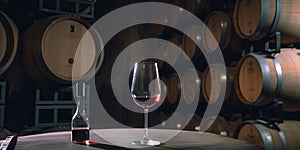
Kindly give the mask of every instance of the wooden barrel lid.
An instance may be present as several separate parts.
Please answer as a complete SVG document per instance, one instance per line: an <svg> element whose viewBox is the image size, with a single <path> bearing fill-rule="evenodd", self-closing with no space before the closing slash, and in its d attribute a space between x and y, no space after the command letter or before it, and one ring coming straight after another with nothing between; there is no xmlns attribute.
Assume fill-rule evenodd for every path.
<svg viewBox="0 0 300 150"><path fill-rule="evenodd" d="M219 96L221 92L220 82L220 77L218 75L218 69L212 66L210 68L206 68L203 75L202 86L202 90L205 100L210 103L216 103L219 98ZM211 90L213 84L214 85L215 89ZM211 72L214 75L212 76L211 77Z"/></svg>
<svg viewBox="0 0 300 150"><path fill-rule="evenodd" d="M251 104L255 102L260 97L263 87L263 78L261 65L255 57L250 56L246 58L245 58L242 63L239 70L238 77L237 82L238 80L238 86L240 91L243 98L244 99L239 99L243 102L247 104Z"/></svg>
<svg viewBox="0 0 300 150"><path fill-rule="evenodd" d="M257 145L261 148L263 149L264 147L264 142L262 138L262 136L260 132L257 127L253 124L249 123L245 123L247 124L243 125L239 131L237 138L241 140L243 140L248 141Z"/></svg>
<svg viewBox="0 0 300 150"><path fill-rule="evenodd" d="M190 36L184 35L183 34L182 41L182 46L183 50L189 58L193 58L196 52L197 45L194 43L195 42L188 37ZM190 37L198 40L198 39L200 40L201 39L201 35L196 34L192 28L187 28L185 32L193 36Z"/></svg>
<svg viewBox="0 0 300 150"><path fill-rule="evenodd" d="M186 103L189 104L191 104L195 101L197 94L198 89L200 92L201 80L199 76L199 74L197 71L198 75L196 76L194 76L192 70L188 70L183 76L182 89L183 87L182 91L183 97Z"/></svg>
<svg viewBox="0 0 300 150"><path fill-rule="evenodd" d="M252 1L246 0L238 0L237 2L236 0L235 13L237 16L234 17L237 19L236 23L236 27L241 35L247 37L251 36L252 34L256 32L258 26L259 26L261 19L262 8L261 4L261 0L250 0Z"/></svg>
<svg viewBox="0 0 300 150"><path fill-rule="evenodd" d="M178 99L180 91L180 82L178 77L177 74L173 74L168 78L167 83L167 94L168 102L171 104L175 104Z"/></svg>
<svg viewBox="0 0 300 150"><path fill-rule="evenodd" d="M203 43L207 51L211 52L216 50L219 45L216 45L215 42L212 42L214 39L210 39L209 33L207 32L211 32L211 33L215 39L217 43L219 43L221 41L222 27L222 21L220 17L215 13L214 14L210 14L205 21L205 23L209 30L204 30L203 35Z"/></svg>
<svg viewBox="0 0 300 150"><path fill-rule="evenodd" d="M81 77L87 73L91 68L95 62L96 50L97 52L94 38L90 32L87 32L88 28L78 21L67 18L61 18L54 21L48 26L43 35L41 45L41 50L44 61L50 71L58 77L62 79L67 80L77 79ZM73 65L76 61L80 61L79 65L81 70L77 69L79 71L72 75L72 71ZM80 58L80 60L75 60L75 54L77 55L76 59ZM79 42L83 39L82 43ZM77 51L81 52L76 54Z"/></svg>
<svg viewBox="0 0 300 150"><path fill-rule="evenodd" d="M220 73L218 69L220 69L215 65L210 65L212 66L208 67L204 70L201 87L202 89L202 94L203 94L206 101L210 103L215 103L218 99L221 93L221 82L224 81L224 78L220 77ZM236 67L232 66L228 67L226 67L226 90L225 94L224 101L225 102L233 98L234 86L233 88L234 74L236 70ZM215 88L212 92L211 90L212 86L210 85L214 84L215 86ZM212 78L211 76L211 72L214 76Z"/></svg>
<svg viewBox="0 0 300 150"><path fill-rule="evenodd" d="M208 17L206 18L205 23L209 30L204 30L203 33L203 38L202 38L204 46L208 52L212 52L218 49L218 45L222 51L223 50L228 46L231 36L231 22L227 14L221 11L213 11L215 12L210 13ZM208 36L211 35L207 32L211 32L211 33L215 39L218 44L219 45L214 44L216 43L211 41L214 41Z"/></svg>

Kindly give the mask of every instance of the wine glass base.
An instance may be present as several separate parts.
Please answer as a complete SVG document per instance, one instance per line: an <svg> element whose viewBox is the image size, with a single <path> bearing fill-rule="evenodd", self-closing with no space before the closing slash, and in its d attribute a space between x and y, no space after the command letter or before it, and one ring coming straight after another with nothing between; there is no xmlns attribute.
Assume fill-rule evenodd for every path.
<svg viewBox="0 0 300 150"><path fill-rule="evenodd" d="M142 146L154 146L162 144L158 141L147 139L142 139L144 140L134 141L133 140L132 144Z"/></svg>

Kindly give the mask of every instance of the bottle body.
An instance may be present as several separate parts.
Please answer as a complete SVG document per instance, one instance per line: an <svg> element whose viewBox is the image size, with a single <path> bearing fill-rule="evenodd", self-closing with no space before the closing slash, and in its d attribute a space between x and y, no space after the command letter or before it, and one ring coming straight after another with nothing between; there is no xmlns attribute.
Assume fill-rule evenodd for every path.
<svg viewBox="0 0 300 150"><path fill-rule="evenodd" d="M72 119L71 126L71 131L72 131L71 135L71 139L73 143L85 143L89 142L89 127L87 123L85 121L81 114L77 111L79 109L77 109L75 114L74 115Z"/></svg>
<svg viewBox="0 0 300 150"><path fill-rule="evenodd" d="M76 99L76 106L77 104L76 110L72 118L71 125L71 132L72 130L71 137L71 141L74 143L85 143L85 144L89 142L89 138L90 132L88 117L86 116L85 109L85 85L84 83L80 86L77 82L76 87L76 93L75 91Z"/></svg>

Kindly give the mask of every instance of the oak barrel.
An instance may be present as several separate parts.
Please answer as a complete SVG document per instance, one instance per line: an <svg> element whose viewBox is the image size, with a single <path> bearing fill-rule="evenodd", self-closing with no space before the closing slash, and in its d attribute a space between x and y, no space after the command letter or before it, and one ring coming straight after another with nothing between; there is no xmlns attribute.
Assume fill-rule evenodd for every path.
<svg viewBox="0 0 300 150"><path fill-rule="evenodd" d="M300 20L299 22L300 14L300 9L299 11L300 4L298 0L236 0L234 10L234 25L236 32L240 37L254 41L263 39L271 33L275 31L280 31L283 35L293 37L300 41ZM289 43L290 42L282 39L282 42L285 42Z"/></svg>
<svg viewBox="0 0 300 150"><path fill-rule="evenodd" d="M192 26L185 29L185 32L191 35L192 36L190 39L190 37L184 34L182 37L182 48L185 53L188 57L189 58L193 60L197 59L202 56L203 56L203 54L199 48L198 48L196 44L191 38L195 39L199 42L201 41L201 35L200 33L196 33L195 34L194 29Z"/></svg>
<svg viewBox="0 0 300 150"><path fill-rule="evenodd" d="M210 103L215 103L218 99L221 91L220 90L220 83L222 79L216 75L218 75L218 73L214 73L214 72L218 72L218 68L214 65L210 65L212 66L206 68L203 74L202 78L202 82L201 87L202 93L206 101ZM236 67L232 67L234 66L230 67L226 67L226 90L224 100L224 102L227 102L228 100L233 98L234 92L234 75L236 72ZM216 85L216 89L212 90L212 84ZM212 78L211 73L215 75L216 76L213 76Z"/></svg>
<svg viewBox="0 0 300 150"><path fill-rule="evenodd" d="M15 24L9 17L9 16L4 13L5 12L0 11L0 75L2 75L12 64L16 56L17 51L18 47L18 38L19 40L18 30Z"/></svg>
<svg viewBox="0 0 300 150"><path fill-rule="evenodd" d="M212 11L206 18L204 22L207 27L210 30L204 30L202 34L202 39L203 47L207 50L205 51L211 52L216 51L218 47L219 46L222 51L223 51L228 48L229 50L238 54L240 54L242 50L241 40L235 33L233 28L232 21L231 17L226 13L222 11ZM209 37L210 34L207 32L211 32L211 33L215 39L218 44L217 46Z"/></svg>
<svg viewBox="0 0 300 150"><path fill-rule="evenodd" d="M205 131L207 132L216 134L224 136L231 136L232 134L232 130L231 126L230 126L228 121L223 117L222 116L218 116L215 120L212 120L209 122L214 121L210 124L212 125ZM207 118L210 119L212 118Z"/></svg>
<svg viewBox="0 0 300 150"><path fill-rule="evenodd" d="M200 100L200 96L201 80L201 76L202 76L201 72L197 71L197 75L195 76L193 75L194 71L191 69L190 69L186 71L182 77L182 81L183 80L181 84L182 90L182 95L184 100L186 104L194 104L197 98L198 99ZM197 93L199 93L198 95L199 97L197 97Z"/></svg>
<svg viewBox="0 0 300 150"><path fill-rule="evenodd" d="M168 101L170 104L174 104L179 101L181 90L181 86L180 81L178 75L174 73L175 74L171 74L168 78L167 83L167 97Z"/></svg>
<svg viewBox="0 0 300 150"><path fill-rule="evenodd" d="M262 122L245 122L240 125L235 133L234 137L238 139L248 141L253 143L257 145L261 148L267 150L288 150L286 149L292 150L299 149L299 142L300 138L299 136L300 126L300 122L298 121L285 121L277 126L280 128L278 129L272 126Z"/></svg>
<svg viewBox="0 0 300 150"><path fill-rule="evenodd" d="M56 87L65 86L71 84L71 81L84 79L91 75L91 73L94 67L98 70L101 65L103 58L103 53L99 53L102 45L100 37L94 29L90 28L90 24L84 20L75 17L63 16L58 17L53 17L41 20L38 21L28 28L23 37L24 55L24 67L29 76L34 80L35 80L38 86L51 86ZM76 65L76 72L73 71L75 63Z"/></svg>
<svg viewBox="0 0 300 150"><path fill-rule="evenodd" d="M180 53L182 47L181 42L181 40L182 36L178 34L172 34L168 39L170 43L165 47L160 47L160 51L159 49L157 56L158 55L163 58L163 59L168 61L168 64L172 66L176 65L177 64L179 59L180 59L181 54ZM167 62L161 61L163 60L158 60L158 65L160 70L161 69L167 66L164 66ZM173 46L176 45L178 47L175 49L173 49ZM172 45L173 43L174 45Z"/></svg>
<svg viewBox="0 0 300 150"><path fill-rule="evenodd" d="M273 101L275 97L279 97L279 99L283 101L284 110L288 111L292 111L298 108L295 106L299 106L300 92L299 93L300 83L300 68L298 65L300 62L300 50L296 49L282 49L280 53L271 58L264 55L253 54L249 54L243 57L240 61L238 65L238 71L235 84L236 88L236 93L242 103L249 104L259 106L267 105Z"/></svg>

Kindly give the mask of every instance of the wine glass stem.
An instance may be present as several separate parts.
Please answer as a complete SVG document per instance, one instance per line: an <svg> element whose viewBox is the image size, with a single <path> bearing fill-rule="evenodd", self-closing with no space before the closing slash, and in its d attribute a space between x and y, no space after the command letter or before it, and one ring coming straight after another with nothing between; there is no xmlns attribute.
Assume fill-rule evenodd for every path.
<svg viewBox="0 0 300 150"><path fill-rule="evenodd" d="M144 138L148 138L148 108L146 105L144 108L144 127L145 131Z"/></svg>

